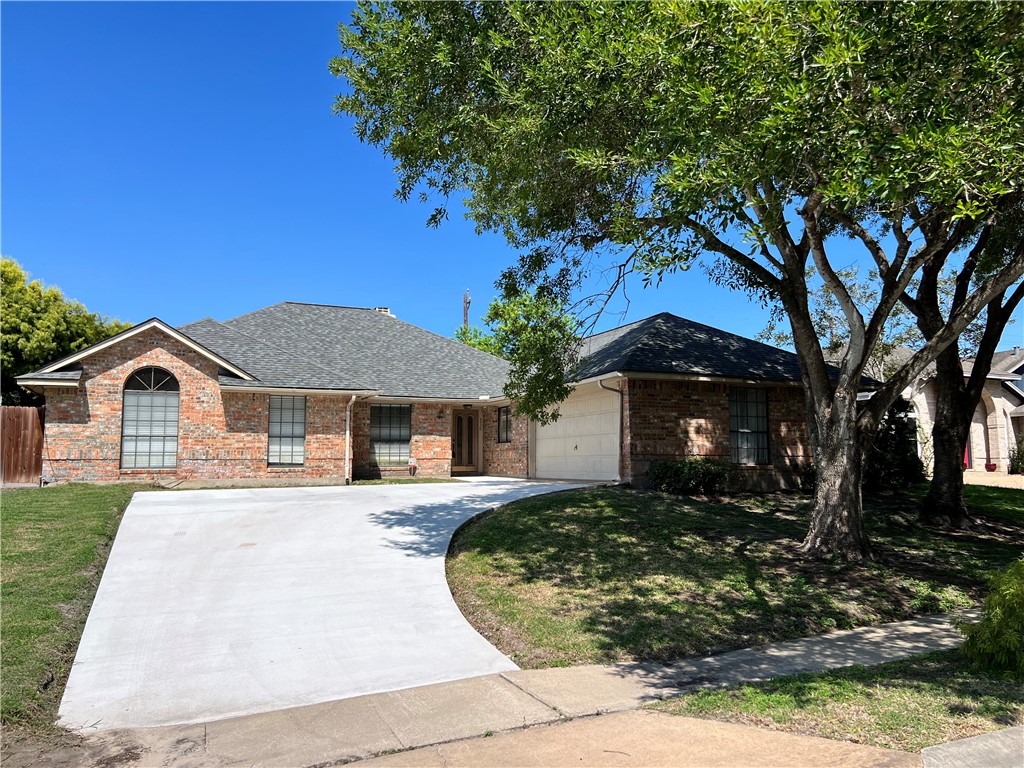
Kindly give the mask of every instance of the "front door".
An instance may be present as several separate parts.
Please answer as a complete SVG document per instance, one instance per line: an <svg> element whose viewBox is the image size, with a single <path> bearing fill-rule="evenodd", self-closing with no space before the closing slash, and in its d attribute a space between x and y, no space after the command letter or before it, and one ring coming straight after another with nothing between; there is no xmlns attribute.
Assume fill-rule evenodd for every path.
<svg viewBox="0 0 1024 768"><path fill-rule="evenodd" d="M456 411L453 415L452 444L452 472L478 472L477 450L479 449L477 435L479 416L475 410Z"/></svg>

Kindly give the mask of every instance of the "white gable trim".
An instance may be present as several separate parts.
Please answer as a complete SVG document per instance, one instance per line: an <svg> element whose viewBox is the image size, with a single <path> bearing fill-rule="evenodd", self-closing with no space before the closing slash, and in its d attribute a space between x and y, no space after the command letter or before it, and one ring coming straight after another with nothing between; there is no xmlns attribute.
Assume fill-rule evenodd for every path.
<svg viewBox="0 0 1024 768"><path fill-rule="evenodd" d="M191 339L184 334L156 318L152 318L123 332L50 364L38 370L35 374L40 374L53 372L65 366L90 356L147 330L156 329L162 332L239 377L249 381L256 381L255 377Z"/></svg>

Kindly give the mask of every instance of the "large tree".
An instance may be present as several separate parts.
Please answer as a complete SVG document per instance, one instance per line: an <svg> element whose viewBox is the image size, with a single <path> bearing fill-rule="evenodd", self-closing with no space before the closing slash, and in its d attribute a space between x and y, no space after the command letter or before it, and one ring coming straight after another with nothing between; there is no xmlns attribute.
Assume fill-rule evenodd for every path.
<svg viewBox="0 0 1024 768"><path fill-rule="evenodd" d="M422 192L442 200L429 222L443 221L447 196L465 193L467 210L480 228L500 231L525 254L500 282L508 299L530 292L547 304L569 303L594 271L614 266L658 277L709 257L717 280L782 304L801 364L811 439L820 473L804 552L855 559L871 554L863 526L860 484L863 458L883 414L901 390L947 347L990 300L1024 274L1024 244L1015 248L865 404L858 405L861 375L896 303L926 267L948 260L1015 205L1024 175L1024 8L1010 3L438 3L361 4L340 32L343 52L330 66L352 86L337 99L336 110L354 117L359 137L384 149L395 161L401 198ZM830 375L809 311L806 273L811 264L836 296L850 339L837 376ZM880 291L869 312L857 307L838 271L851 252L834 244L850 237L880 276ZM520 366L513 357L513 382L538 382L550 365Z"/></svg>
<svg viewBox="0 0 1024 768"><path fill-rule="evenodd" d="M935 361L935 403L931 439L933 461L931 486L921 506L921 519L930 523L946 521L955 528L966 527L969 516L964 500L963 460L973 417L981 399L999 341L1016 308L1024 298L1024 282L998 292L989 302L973 333L973 359L970 372L965 376L960 344L952 343L940 352ZM992 224L983 229L968 257L956 273L949 296L944 299L941 278L933 268L926 268L916 290L900 298L916 318L917 327L926 340L939 333L947 321L970 295L972 282L986 269L985 259L999 263L999 249L1009 252L1019 248L1024 236L1023 217L1018 209L1017 216L1007 215L1001 219L1002 227Z"/></svg>
<svg viewBox="0 0 1024 768"><path fill-rule="evenodd" d="M29 281L26 272L12 259L4 258L0 262L0 368L2 372L2 401L4 405L37 404L41 398L17 386L14 378L93 344L130 327L130 325L89 312L79 302L67 299L57 287L45 285L38 280Z"/></svg>
<svg viewBox="0 0 1024 768"><path fill-rule="evenodd" d="M935 395L930 432L917 437L928 439L927 459L933 470L930 488L921 505L921 520L933 524L948 521L953 528L966 527L969 517L964 498L963 461L969 432L1000 340L1016 308L1024 298L1024 281L997 294L958 339L938 354L932 376ZM971 283L984 276L974 253L993 236L1003 238L1003 248L1024 238L1021 220L1008 215L1003 220L1004 232L989 231L962 260L957 260L954 271L941 275L930 269L901 297L902 304L896 307L865 368L867 375L882 381L899 369L910 351L942 328L946 320L970 292ZM842 358L848 339L837 297L823 284L814 280L808 295L812 319L828 359ZM862 309L877 299L877 273L860 280L854 268L842 272L851 296ZM785 314L775 310L759 339L782 346L792 346L792 335L780 324ZM990 256L999 261L998 249L987 244ZM970 371L964 374L965 357L971 356Z"/></svg>

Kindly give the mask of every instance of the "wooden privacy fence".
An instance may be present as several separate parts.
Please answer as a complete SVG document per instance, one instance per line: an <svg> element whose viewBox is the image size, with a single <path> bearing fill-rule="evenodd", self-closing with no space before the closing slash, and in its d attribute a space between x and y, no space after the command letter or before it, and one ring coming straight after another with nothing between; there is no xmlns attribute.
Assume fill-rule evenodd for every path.
<svg viewBox="0 0 1024 768"><path fill-rule="evenodd" d="M44 409L35 407L1 406L0 411L0 462L2 466L2 483L37 483L41 477L43 438Z"/></svg>

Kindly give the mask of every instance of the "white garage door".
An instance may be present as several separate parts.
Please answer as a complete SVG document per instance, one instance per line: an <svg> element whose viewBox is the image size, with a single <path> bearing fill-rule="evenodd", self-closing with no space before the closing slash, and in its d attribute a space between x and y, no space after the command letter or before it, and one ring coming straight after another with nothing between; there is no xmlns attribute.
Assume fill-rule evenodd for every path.
<svg viewBox="0 0 1024 768"><path fill-rule="evenodd" d="M595 386L596 391L578 389L558 407L561 415L558 421L545 425L538 425L536 435L536 477L547 479L617 480L619 463L619 433L620 419L618 394Z"/></svg>

